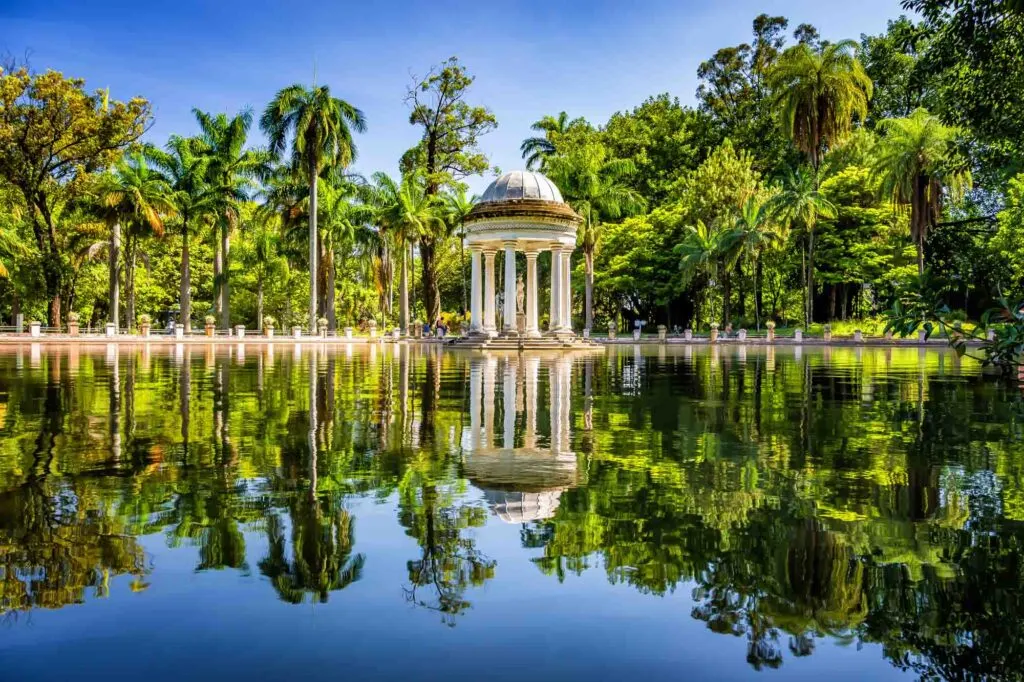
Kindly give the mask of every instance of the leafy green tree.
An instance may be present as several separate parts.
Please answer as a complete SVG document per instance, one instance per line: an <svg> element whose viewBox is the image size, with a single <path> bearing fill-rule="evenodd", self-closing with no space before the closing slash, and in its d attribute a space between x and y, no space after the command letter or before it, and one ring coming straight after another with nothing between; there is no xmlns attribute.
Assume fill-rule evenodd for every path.
<svg viewBox="0 0 1024 682"><path fill-rule="evenodd" d="M124 264L125 284L127 299L127 327L134 330L136 322L136 271L140 242L151 236L163 237L165 216L173 215L175 209L171 189L158 171L151 169L142 154L134 154L118 164L113 173L108 176L102 185L101 194L104 205L114 216L114 225L127 227L125 243ZM114 236L111 245L111 264L117 264L118 250L116 246L119 236ZM112 288L111 312L112 319L116 319L117 303L116 286ZM116 285L117 267L111 274L111 280ZM114 234L119 235L119 228Z"/></svg>
<svg viewBox="0 0 1024 682"><path fill-rule="evenodd" d="M298 83L280 90L264 111L259 125L269 138L269 149L276 158L280 158L291 136L290 164L292 172L306 180L309 187L310 207L308 212L309 222L309 257L310 281L309 326L311 333L315 332L318 318L317 277L317 263L319 259L317 219L318 179L325 170L347 167L357 156L352 132L365 132L366 126L364 114L348 102L332 96L327 85L308 88Z"/></svg>
<svg viewBox="0 0 1024 682"><path fill-rule="evenodd" d="M403 156L401 167L405 176L418 169L422 174L425 195L430 198L437 196L443 187L451 185L470 175L482 174L490 167L487 158L479 149L479 138L495 128L498 121L487 107L468 105L466 98L474 79L453 56L431 71L424 79L409 88L405 99L411 110L409 123L422 129L420 142ZM438 283L438 251L447 236L442 220L433 224L440 231L427 231L419 236L425 314L429 320L436 320L442 311Z"/></svg>
<svg viewBox="0 0 1024 682"><path fill-rule="evenodd" d="M772 211L771 198L765 200L757 196L751 196L744 203L732 230L741 252L749 257L754 262L755 321L757 328L760 329L763 306L763 260L765 252L778 246L784 238Z"/></svg>
<svg viewBox="0 0 1024 682"><path fill-rule="evenodd" d="M964 126L989 147L985 156L989 165L1004 166L1010 173L1020 171L1019 157L1024 146L1024 43L1024 15L1012 0L903 0L902 7L923 17L923 27L929 40L917 69L925 77L934 78L938 88L938 111L945 122Z"/></svg>
<svg viewBox="0 0 1024 682"><path fill-rule="evenodd" d="M84 80L66 78L56 70L34 75L26 68L0 69L0 170L1 184L11 186L21 194L39 262L47 300L47 318L50 326L60 326L62 319L62 301L70 297L68 255L58 219L61 206L81 197L87 175L110 167L119 160L124 150L139 139L146 129L151 109L146 99L134 98L126 102L112 101L107 92L86 93Z"/></svg>
<svg viewBox="0 0 1024 682"><path fill-rule="evenodd" d="M200 139L171 136L164 150L151 147L146 149L146 156L163 175L169 186L182 241L180 261L179 316L186 334L191 333L192 300L190 242L192 229L210 216L214 205L215 197L207 182L210 159Z"/></svg>
<svg viewBox="0 0 1024 682"><path fill-rule="evenodd" d="M626 184L626 178L636 170L634 164L629 159L609 159L605 148L599 144L590 144L573 150L565 154L547 158L548 174L559 188L568 202L583 218L578 239L583 251L585 271L585 329L590 330L593 325L594 258L597 251L602 223L644 211L646 203L641 195Z"/></svg>
<svg viewBox="0 0 1024 682"><path fill-rule="evenodd" d="M1008 281L1004 283L1008 294L1015 300L1024 299L1024 173L1010 181L1007 191L1005 208L997 215L998 225L997 231L992 240L992 245L1001 259L1009 266Z"/></svg>
<svg viewBox="0 0 1024 682"><path fill-rule="evenodd" d="M426 233L441 234L444 220L439 216L434 200L427 192L421 174L405 175L399 184L384 173L376 173L373 177L374 189L370 204L375 208L377 222L392 235L401 255L400 295L400 327L403 334L407 334L409 329L409 263L411 246Z"/></svg>
<svg viewBox="0 0 1024 682"><path fill-rule="evenodd" d="M256 328L261 332L264 328L264 308L265 290L268 280L284 274L287 267L286 262L281 252L281 240L277 216L257 212L254 216L247 240L246 266L256 277Z"/></svg>
<svg viewBox="0 0 1024 682"><path fill-rule="evenodd" d="M928 49L930 41L929 33L922 24L916 23L905 15L888 22L885 33L875 36L861 35L860 51L866 73L873 83L873 91L869 109L868 124L872 125L885 118L909 116L915 109L926 106L930 107L935 100L936 84L933 77L920 68L921 59Z"/></svg>
<svg viewBox="0 0 1024 682"><path fill-rule="evenodd" d="M699 219L695 225L687 226L687 237L674 249L679 256L679 268L689 282L698 277L702 277L706 285L714 286L716 277L722 272L723 278L723 319L728 323L730 294L728 269L731 265L736 249L736 241L735 234L728 230L722 229L715 225L708 225ZM707 311L710 318L713 314L706 299L703 306ZM700 287L707 297L708 286ZM699 310L696 324L700 325Z"/></svg>
<svg viewBox="0 0 1024 682"><path fill-rule="evenodd" d="M816 225L820 217L835 217L835 208L818 188L816 173L800 168L789 173L784 179L780 190L772 200L771 209L776 217L787 225L797 225L802 228L806 237L806 254L802 269L805 293L804 319L807 326L813 322L814 283L814 237Z"/></svg>
<svg viewBox="0 0 1024 682"><path fill-rule="evenodd" d="M625 179L632 188L645 198L650 206L656 206L665 200L669 187L686 172L694 169L710 152L717 137L711 117L705 112L688 108L666 93L650 97L632 110L613 114L600 133L600 137L611 158L629 159L637 170Z"/></svg>
<svg viewBox="0 0 1024 682"><path fill-rule="evenodd" d="M697 71L698 81L697 97L700 110L710 116L719 141L729 138L734 144L753 153L756 168L763 173L773 174L785 168L790 162L790 152L778 118L773 113L769 76L779 58L786 41L785 32L790 22L784 17L761 14L752 21L752 42L720 49L709 59L700 64Z"/></svg>
<svg viewBox="0 0 1024 682"><path fill-rule="evenodd" d="M443 218L446 223L448 232L459 235L460 263L460 277L462 284L462 314L465 315L469 308L468 298L467 275L465 260L465 239L464 220L472 209L477 198L468 196L464 186L459 186L443 194Z"/></svg>
<svg viewBox="0 0 1024 682"><path fill-rule="evenodd" d="M937 118L924 109L917 109L907 118L882 120L877 125L884 134L877 148L874 170L880 179L881 190L898 206L909 206L911 235L917 249L918 272L923 275L925 268L925 245L929 232L941 218L945 196L956 199L971 185L971 172L955 157L954 142L959 133L958 129L946 126Z"/></svg>

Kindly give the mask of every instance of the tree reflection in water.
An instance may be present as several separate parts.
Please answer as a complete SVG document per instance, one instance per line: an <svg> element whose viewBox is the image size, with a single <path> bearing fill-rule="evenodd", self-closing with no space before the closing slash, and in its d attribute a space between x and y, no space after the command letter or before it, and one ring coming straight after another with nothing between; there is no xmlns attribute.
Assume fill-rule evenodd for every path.
<svg viewBox="0 0 1024 682"><path fill-rule="evenodd" d="M355 505L369 499L394 509L394 521L419 547L404 563L404 596L452 625L475 608L497 609L477 589L502 575L479 541L503 522L519 526L524 561L562 582L588 570L602 570L612 584L651 595L683 594L690 614L711 631L743 639L752 668L776 668L792 657L818 655L821 643L878 644L891 664L926 677L985 678L1024 668L1024 447L1020 390L979 376L977 368L932 351L911 349L661 348L647 354L631 347L588 358L453 354L416 346L347 347L240 345L39 348L0 348L0 613L13 614L106 597L118 575L140 590L161 571L147 560L140 537L162 534L171 547L195 547L195 570L248 571L251 561L283 602L333 601L376 564L356 539Z"/></svg>

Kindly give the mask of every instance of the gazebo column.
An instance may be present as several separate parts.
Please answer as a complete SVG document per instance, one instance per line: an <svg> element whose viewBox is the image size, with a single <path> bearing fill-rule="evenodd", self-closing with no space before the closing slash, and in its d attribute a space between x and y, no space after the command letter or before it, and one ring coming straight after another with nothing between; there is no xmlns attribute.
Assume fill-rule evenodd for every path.
<svg viewBox="0 0 1024 682"><path fill-rule="evenodd" d="M537 260L539 253L535 250L526 251L526 261L527 265L526 276L526 313L525 331L526 337L535 338L540 335L538 317L538 301Z"/></svg>
<svg viewBox="0 0 1024 682"><path fill-rule="evenodd" d="M505 256L504 277L505 281L504 286L503 332L507 335L517 335L517 319L516 303L517 289L516 266L516 243L512 241L503 242Z"/></svg>
<svg viewBox="0 0 1024 682"><path fill-rule="evenodd" d="M571 271L570 262L572 250L562 250L561 257L563 258L560 273L562 277L560 289L562 308L560 315L560 328L565 331L572 331L572 304L571 281Z"/></svg>
<svg viewBox="0 0 1024 682"><path fill-rule="evenodd" d="M553 244L551 247L551 286L549 332L557 332L561 329L560 318L562 308L561 285L562 279L561 270L562 260L561 253L562 249L561 244Z"/></svg>
<svg viewBox="0 0 1024 682"><path fill-rule="evenodd" d="M484 272L484 305L483 328L484 333L489 336L496 336L497 332L495 310L496 301L495 298L495 287L494 264L496 252L493 248L486 248L483 253L485 263Z"/></svg>
<svg viewBox="0 0 1024 682"><path fill-rule="evenodd" d="M484 330L482 279L481 264L482 248L478 245L472 245L471 250L471 279L470 330L471 334L482 334Z"/></svg>

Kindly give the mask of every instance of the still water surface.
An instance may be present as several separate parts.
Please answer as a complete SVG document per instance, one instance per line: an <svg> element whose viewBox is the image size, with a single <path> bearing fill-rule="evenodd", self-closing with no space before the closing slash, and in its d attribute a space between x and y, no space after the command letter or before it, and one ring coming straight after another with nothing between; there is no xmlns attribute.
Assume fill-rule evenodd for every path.
<svg viewBox="0 0 1024 682"><path fill-rule="evenodd" d="M939 351L911 349L616 348L604 355L532 357L461 354L417 347L240 346L0 347L0 669L8 680L443 679L738 679L756 676L838 680L928 675L1014 677L1024 669L1024 418L1020 390L982 376L976 364Z"/></svg>

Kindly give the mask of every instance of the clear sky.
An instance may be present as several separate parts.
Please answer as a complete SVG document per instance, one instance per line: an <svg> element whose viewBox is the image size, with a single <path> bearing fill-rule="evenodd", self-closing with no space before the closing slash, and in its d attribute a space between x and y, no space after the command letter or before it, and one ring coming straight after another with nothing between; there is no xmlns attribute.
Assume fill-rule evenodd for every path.
<svg viewBox="0 0 1024 682"><path fill-rule="evenodd" d="M278 89L294 82L312 83L313 77L330 85L335 94L365 110L370 130L358 139L357 171L396 171L399 155L417 141L403 98L412 76L455 54L477 78L469 101L488 105L497 115L500 128L483 139L482 148L503 171L523 166L517 149L535 119L564 110L601 124L615 111L630 109L650 95L668 91L686 103L694 102L697 65L720 48L749 40L752 17L762 12L789 17L791 29L803 22L815 24L826 39L838 39L883 31L888 20L901 14L898 0L599 0L403 1L294 0L290 2L203 0L5 0L0 3L0 49L21 60L27 53L35 70L53 68L86 79L88 88L109 87L114 98L142 95L153 103L155 122L148 139L159 144L171 133L189 134L195 131L190 108L232 112L251 105L257 114ZM482 191L486 180L470 182L474 191Z"/></svg>

